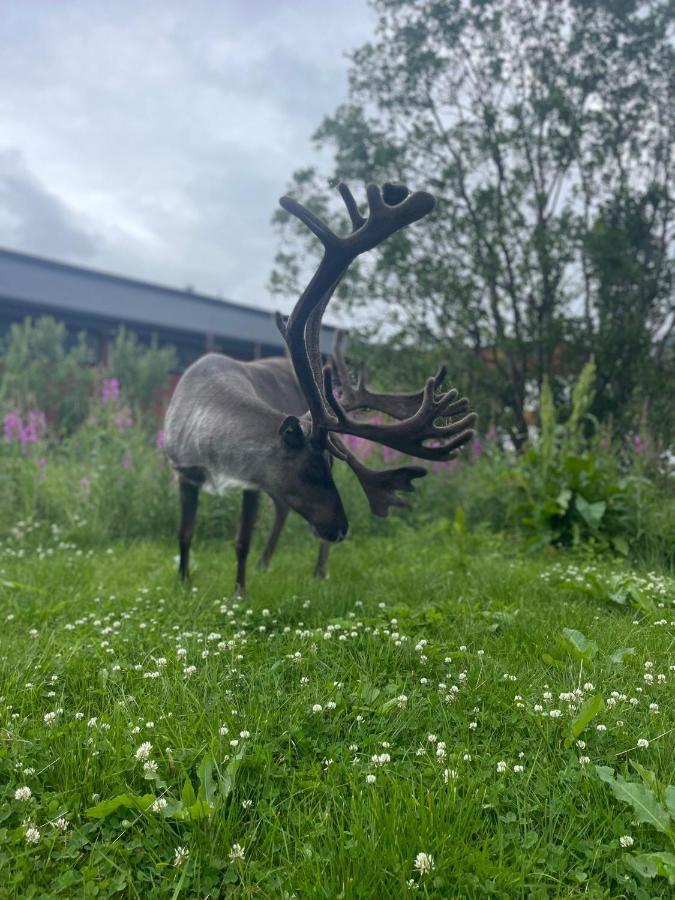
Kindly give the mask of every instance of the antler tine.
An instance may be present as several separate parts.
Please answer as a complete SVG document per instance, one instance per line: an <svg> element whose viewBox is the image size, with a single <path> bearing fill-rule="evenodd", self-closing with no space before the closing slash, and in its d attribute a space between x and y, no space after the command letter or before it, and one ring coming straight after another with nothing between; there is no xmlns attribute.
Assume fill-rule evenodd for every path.
<svg viewBox="0 0 675 900"><path fill-rule="evenodd" d="M350 189L345 183L341 182L338 186L338 190L342 197L350 217L353 231L356 231L366 223L366 219L359 213L356 202Z"/></svg>

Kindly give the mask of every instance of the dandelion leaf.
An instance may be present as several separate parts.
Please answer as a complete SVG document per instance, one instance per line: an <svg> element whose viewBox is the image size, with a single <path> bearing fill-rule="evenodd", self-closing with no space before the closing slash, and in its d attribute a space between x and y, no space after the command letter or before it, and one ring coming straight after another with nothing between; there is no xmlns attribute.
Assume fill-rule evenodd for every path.
<svg viewBox="0 0 675 900"><path fill-rule="evenodd" d="M579 712L572 722L570 728L571 734L573 738L577 738L602 709L604 705L603 696L598 693L586 701L582 706Z"/></svg>
<svg viewBox="0 0 675 900"><path fill-rule="evenodd" d="M644 784L626 781L621 775L616 775L610 767L604 766L595 766L596 772L602 781L608 784L616 798L630 805L635 812L637 821L649 824L659 831L666 833L670 827L670 816L668 811L660 804L652 790Z"/></svg>

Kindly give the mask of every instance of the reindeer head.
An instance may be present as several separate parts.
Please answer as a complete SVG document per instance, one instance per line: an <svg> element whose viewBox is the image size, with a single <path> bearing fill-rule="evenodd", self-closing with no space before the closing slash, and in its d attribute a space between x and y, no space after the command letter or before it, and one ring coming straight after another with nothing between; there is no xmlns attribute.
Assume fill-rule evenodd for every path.
<svg viewBox="0 0 675 900"><path fill-rule="evenodd" d="M448 460L456 456L459 448L471 440L476 416L472 412L455 421L451 419L468 412L468 400L459 398L456 390L436 395L445 374L444 368L428 380L423 390L414 394L372 394L361 381L356 389L351 386L338 343L335 360L342 389L342 401L338 401L333 390L331 367L323 369L319 343L322 317L333 292L351 263L358 255L374 248L398 230L419 220L433 210L434 198L427 192L410 193L404 185L367 186L368 218L362 216L348 187L342 183L338 187L352 222L352 233L339 237L314 214L288 196L280 200L282 207L302 221L323 244L325 253L316 272L287 320L277 315L277 324L287 344L297 379L305 395L309 410L306 434L301 428L303 442L307 443L307 459L316 462L325 451L348 463L357 476L375 514L385 516L392 505L404 505L397 492L414 490L413 480L426 474L426 470L415 465L382 472L373 472L356 460L339 439L339 433L359 436L421 459ZM378 424L349 416L349 411L360 408L380 409L397 421L387 424ZM336 510L334 494L339 498L331 477L324 485L330 494L329 509ZM310 516L291 504L316 526L317 505Z"/></svg>
<svg viewBox="0 0 675 900"><path fill-rule="evenodd" d="M276 459L272 461L272 467L280 469L272 480L275 487L270 491L274 497L290 507L308 521L317 537L325 541L336 542L344 539L348 531L348 523L342 502L333 479L332 470L332 460L325 443L311 439L311 421L307 418L301 420L294 416L286 416L279 427L279 442Z"/></svg>

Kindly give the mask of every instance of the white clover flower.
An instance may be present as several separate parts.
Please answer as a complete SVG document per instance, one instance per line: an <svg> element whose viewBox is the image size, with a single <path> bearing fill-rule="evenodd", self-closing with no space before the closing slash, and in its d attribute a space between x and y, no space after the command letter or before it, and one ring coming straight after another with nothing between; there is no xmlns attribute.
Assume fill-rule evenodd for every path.
<svg viewBox="0 0 675 900"><path fill-rule="evenodd" d="M408 697L404 694L400 694L396 699L397 705L402 708L405 707L408 701Z"/></svg>
<svg viewBox="0 0 675 900"><path fill-rule="evenodd" d="M197 671L196 666L192 665L183 668L184 676L189 677L195 673Z"/></svg>
<svg viewBox="0 0 675 900"><path fill-rule="evenodd" d="M476 730L478 727L478 723L475 721L471 721L468 726L470 730Z"/></svg>
<svg viewBox="0 0 675 900"><path fill-rule="evenodd" d="M647 739L641 738L637 740L637 747L641 749L645 749L649 747L649 742Z"/></svg>
<svg viewBox="0 0 675 900"><path fill-rule="evenodd" d="M444 783L448 784L450 779L454 780L458 775L457 771L453 769L448 769L446 768L443 773Z"/></svg>
<svg viewBox="0 0 675 900"><path fill-rule="evenodd" d="M173 866L180 866L187 862L189 858L189 849L184 846L178 846L174 852L174 857Z"/></svg>
<svg viewBox="0 0 675 900"><path fill-rule="evenodd" d="M607 729L605 724L598 724L596 727L596 731L601 732L606 732Z"/></svg>
<svg viewBox="0 0 675 900"><path fill-rule="evenodd" d="M562 716L562 711L558 709L554 709L550 711L549 716L552 718L557 718Z"/></svg>
<svg viewBox="0 0 675 900"><path fill-rule="evenodd" d="M469 753L464 753L462 759L463 757L463 761L467 761L468 762L472 761L472 755Z"/></svg>
<svg viewBox="0 0 675 900"><path fill-rule="evenodd" d="M151 807L152 812L158 813L167 807L167 800L162 797L156 799L153 803Z"/></svg>
<svg viewBox="0 0 675 900"><path fill-rule="evenodd" d="M43 715L43 720L44 724L49 727L53 726L57 717L57 712L49 712Z"/></svg>
<svg viewBox="0 0 675 900"><path fill-rule="evenodd" d="M591 760L589 756L583 755L579 757L579 761L580 765L584 766L589 764Z"/></svg>
<svg viewBox="0 0 675 900"><path fill-rule="evenodd" d="M497 764L496 768L498 773L502 773L506 771L508 769L508 765L505 761L501 760Z"/></svg>
<svg viewBox="0 0 675 900"><path fill-rule="evenodd" d="M144 764L143 769L145 774L149 775L154 774L158 771L158 765L155 761L151 760L147 760Z"/></svg>
<svg viewBox="0 0 675 900"><path fill-rule="evenodd" d="M321 704L315 703L312 707L312 712L316 714L320 713L324 710ZM362 718L361 716L361 720L362 722ZM358 721L358 716L357 719Z"/></svg>
<svg viewBox="0 0 675 900"><path fill-rule="evenodd" d="M243 860L245 855L245 848L238 843L234 843L231 848L229 855L230 860L233 862L237 860Z"/></svg>
<svg viewBox="0 0 675 900"><path fill-rule="evenodd" d="M98 720L97 717L91 717L87 722L87 727L92 728L96 726Z"/></svg>
<svg viewBox="0 0 675 900"><path fill-rule="evenodd" d="M24 786L17 789L14 794L14 800L21 802L26 802L31 799L32 795L32 790L28 786Z"/></svg>
<svg viewBox="0 0 675 900"><path fill-rule="evenodd" d="M417 853L414 863L414 868L423 876L427 874L433 870L435 866L433 858L431 855L424 852Z"/></svg>
<svg viewBox="0 0 675 900"><path fill-rule="evenodd" d="M428 742L433 744L437 742L438 739L436 734L428 734L427 739Z"/></svg>
<svg viewBox="0 0 675 900"><path fill-rule="evenodd" d="M35 845L39 842L40 838L40 832L38 828L32 825L30 825L26 830L25 835L25 839L27 844L31 845Z"/></svg>
<svg viewBox="0 0 675 900"><path fill-rule="evenodd" d="M331 710L335 709L337 705L335 701L328 701L325 706L326 710Z"/></svg>
<svg viewBox="0 0 675 900"><path fill-rule="evenodd" d="M374 765L379 766L383 766L390 762L391 760L390 754L386 753L376 754L371 756L371 761Z"/></svg>
<svg viewBox="0 0 675 900"><path fill-rule="evenodd" d="M367 784L372 784L376 782L376 776L373 774L368 774L365 779Z"/></svg>
<svg viewBox="0 0 675 900"><path fill-rule="evenodd" d="M628 848L634 846L634 840L632 836L628 835L624 835L619 838L620 847L624 848Z"/></svg>
<svg viewBox="0 0 675 900"><path fill-rule="evenodd" d="M152 750L152 745L150 741L146 741L139 746L135 752L135 758L140 761L148 759Z"/></svg>
<svg viewBox="0 0 675 900"><path fill-rule="evenodd" d="M524 772L524 766L520 764L517 764L513 766L513 772L516 773L520 773Z"/></svg>
<svg viewBox="0 0 675 900"><path fill-rule="evenodd" d="M228 727L224 724L220 726L219 731L219 735L221 736L225 736L227 735L229 731Z"/></svg>
<svg viewBox="0 0 675 900"><path fill-rule="evenodd" d="M57 819L53 824L54 827L61 832L64 833L68 830L69 824L67 820L62 816Z"/></svg>

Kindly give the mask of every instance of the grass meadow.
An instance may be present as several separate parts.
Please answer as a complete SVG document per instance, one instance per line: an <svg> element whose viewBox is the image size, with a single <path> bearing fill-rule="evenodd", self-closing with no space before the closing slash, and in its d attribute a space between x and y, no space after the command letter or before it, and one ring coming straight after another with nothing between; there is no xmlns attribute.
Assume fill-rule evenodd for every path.
<svg viewBox="0 0 675 900"><path fill-rule="evenodd" d="M527 553L517 540L464 532L459 522L411 527L395 519L387 532L350 540L333 552L328 582L310 579L316 545L291 534L267 573L252 573L247 599L231 599L232 546L206 537L196 542L194 580L185 588L175 578L174 541L128 541L92 548L83 518L65 536L58 528L19 526L0 546L0 784L0 897L254 897L285 898L482 897L672 897L675 875L675 595L672 577L580 551Z"/></svg>

